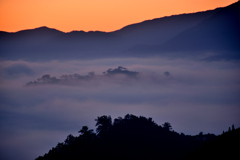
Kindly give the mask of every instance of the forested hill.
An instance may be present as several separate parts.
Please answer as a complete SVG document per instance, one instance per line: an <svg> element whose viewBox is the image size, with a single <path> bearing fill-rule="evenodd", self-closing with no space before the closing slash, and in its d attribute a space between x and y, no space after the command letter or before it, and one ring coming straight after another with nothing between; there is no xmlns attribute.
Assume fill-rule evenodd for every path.
<svg viewBox="0 0 240 160"><path fill-rule="evenodd" d="M238 159L239 155L240 145L239 147L240 141L240 128L236 129L235 129L233 125L231 130L231 128L229 128L228 132L224 133L216 138L215 140L207 142L202 146L200 148L196 149L192 152L188 153L184 158L184 160L193 160L191 159L198 160L202 160L225 159L225 160L230 159Z"/></svg>
<svg viewBox="0 0 240 160"><path fill-rule="evenodd" d="M195 151L196 147L200 147L207 142L213 141L217 137L212 134L205 134L199 133L199 135L193 136L184 135L183 133L180 134L174 131L170 123L166 122L162 125L156 124L151 118L147 118L142 116L138 117L134 115L127 114L124 118L120 117L116 118L113 122L111 116L101 116L96 119L96 133L91 129L84 125L79 132L79 136L75 137L70 134L63 143L59 143L43 156L39 156L36 160L51 160L55 159L60 160L95 159L119 159L123 160L128 159L162 159L169 160L182 159L186 157L186 153Z"/></svg>

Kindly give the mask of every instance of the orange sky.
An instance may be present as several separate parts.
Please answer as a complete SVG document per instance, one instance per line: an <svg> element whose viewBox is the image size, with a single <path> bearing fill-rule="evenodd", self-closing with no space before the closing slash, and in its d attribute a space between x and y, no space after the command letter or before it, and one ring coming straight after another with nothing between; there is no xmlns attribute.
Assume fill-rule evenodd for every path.
<svg viewBox="0 0 240 160"><path fill-rule="evenodd" d="M3 31L14 32L25 29L30 29L42 26L47 26L51 28L55 28L62 31L67 32L74 30L82 30L87 31L91 30L112 31L119 29L129 24L135 23L150 19L176 14L196 12L226 6L239 0L0 0L0 30Z"/></svg>

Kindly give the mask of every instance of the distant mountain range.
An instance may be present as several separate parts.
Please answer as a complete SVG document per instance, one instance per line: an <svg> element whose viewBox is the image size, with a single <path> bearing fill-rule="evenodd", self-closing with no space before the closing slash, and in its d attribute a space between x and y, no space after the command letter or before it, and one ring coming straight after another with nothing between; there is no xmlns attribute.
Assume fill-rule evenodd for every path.
<svg viewBox="0 0 240 160"><path fill-rule="evenodd" d="M42 60L65 59L81 59L104 58L129 57L145 57L158 56L175 58L187 57L198 58L206 60L236 59L240 59L240 1L226 7L208 11L189 14L183 14L149 20L140 23L129 25L119 30L111 32L89 31L91 32L77 31L66 33L54 29L43 27L11 33L0 31L0 59L13 60L21 59L30 60Z"/></svg>

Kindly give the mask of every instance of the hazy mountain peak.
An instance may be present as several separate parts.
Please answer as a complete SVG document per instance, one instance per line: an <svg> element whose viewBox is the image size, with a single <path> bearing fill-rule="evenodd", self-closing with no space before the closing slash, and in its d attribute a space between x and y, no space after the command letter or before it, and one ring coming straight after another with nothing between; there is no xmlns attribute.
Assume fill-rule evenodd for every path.
<svg viewBox="0 0 240 160"><path fill-rule="evenodd" d="M57 57L60 59L93 58L100 57L133 57L160 56L164 54L170 56L169 52L175 56L179 56L176 52L181 52L180 58L186 56L185 51L199 51L203 52L214 51L232 51L237 52L240 50L238 46L239 41L240 11L240 3L239 1L231 5L213 10L188 14L175 15L146 21L140 23L129 25L119 30L112 32L91 31L87 32L83 31L74 31L65 33L55 29L44 26L33 29L25 30L14 33L0 32L0 46L1 58L14 59L20 59L23 57L30 59L51 59Z"/></svg>

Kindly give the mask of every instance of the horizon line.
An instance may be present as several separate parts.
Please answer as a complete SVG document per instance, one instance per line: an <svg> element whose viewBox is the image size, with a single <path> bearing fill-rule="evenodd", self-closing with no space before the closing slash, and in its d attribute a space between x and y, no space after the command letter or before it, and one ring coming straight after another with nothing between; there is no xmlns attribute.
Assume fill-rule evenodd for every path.
<svg viewBox="0 0 240 160"><path fill-rule="evenodd" d="M109 33L118 31L124 28L129 26L138 24L143 23L149 21L165 18L169 18L169 17L185 15L190 14L195 14L204 12L211 11L227 7L236 3L240 2L240 0L238 0L238 1L226 6L222 7L216 7L215 9L211 9L202 11L192 12L188 13L184 13L168 15L161 17L154 18L150 19L148 19L138 22L129 24L112 31L93 30L87 30L89 31L83 30L72 30L68 32L63 31L57 28L48 27L47 25L44 25L32 28L28 28L16 31L10 32L2 30L0 30L0 32L15 33L23 31L33 30L41 28L55 29L53 30L59 31L64 33L79 32L83 32L87 33L92 32L100 32Z"/></svg>

